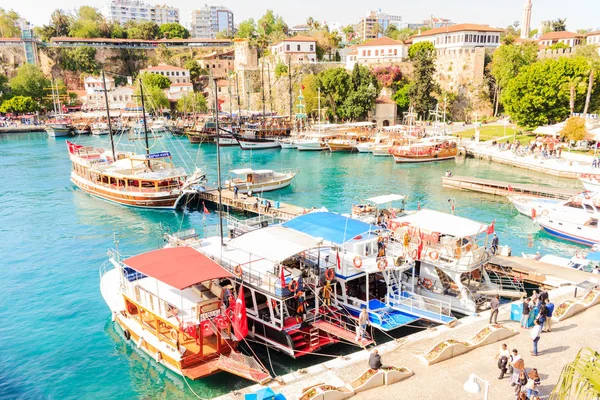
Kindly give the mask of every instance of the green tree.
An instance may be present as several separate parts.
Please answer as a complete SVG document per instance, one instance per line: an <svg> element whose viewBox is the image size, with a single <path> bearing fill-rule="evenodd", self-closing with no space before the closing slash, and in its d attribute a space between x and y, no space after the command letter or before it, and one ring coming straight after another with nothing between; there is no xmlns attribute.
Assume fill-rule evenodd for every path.
<svg viewBox="0 0 600 400"><path fill-rule="evenodd" d="M164 91L158 87L153 86L149 87L144 86L144 94L146 102L146 107L153 112L157 112L163 109L169 109L170 103ZM139 88L136 94L139 95Z"/></svg>
<svg viewBox="0 0 600 400"><path fill-rule="evenodd" d="M62 69L71 71L88 73L93 74L98 73L99 69L99 66L95 59L96 53L96 49L91 47L86 46L70 49L60 49L59 58L59 64Z"/></svg>
<svg viewBox="0 0 600 400"><path fill-rule="evenodd" d="M207 101L203 94L199 92L195 92L191 93L186 93L177 101L176 106L177 111L183 113L202 112L206 112L208 109Z"/></svg>
<svg viewBox="0 0 600 400"><path fill-rule="evenodd" d="M585 139L588 133L585 124L585 119L580 117L571 117L567 119L567 120L565 125L561 131L561 135L568 139L576 142Z"/></svg>
<svg viewBox="0 0 600 400"><path fill-rule="evenodd" d="M571 47L566 44L561 42L557 42L547 47L548 49L552 50L567 49Z"/></svg>
<svg viewBox="0 0 600 400"><path fill-rule="evenodd" d="M245 20L240 23L236 32L235 37L240 38L253 39L256 35L256 25L254 19L250 18L250 19Z"/></svg>
<svg viewBox="0 0 600 400"><path fill-rule="evenodd" d="M279 61L275 67L274 69L275 77L278 78L283 75L287 75L288 71L288 66L280 61Z"/></svg>
<svg viewBox="0 0 600 400"><path fill-rule="evenodd" d="M12 10L7 11L0 7L0 37L11 38L20 37L21 33L18 22L20 17L19 14Z"/></svg>
<svg viewBox="0 0 600 400"><path fill-rule="evenodd" d="M0 73L0 102L9 98L10 96L10 88L8 84L8 77L5 75Z"/></svg>
<svg viewBox="0 0 600 400"><path fill-rule="evenodd" d="M582 57L574 57L570 58L562 57L557 59L546 59L532 64L523 68L515 78L510 81L502 94L502 99L506 110L514 121L523 126L538 126L561 121L569 116L569 88L568 84L570 77L579 77L586 78L588 65L586 59ZM585 93L585 89L580 90L579 95Z"/></svg>
<svg viewBox="0 0 600 400"><path fill-rule="evenodd" d="M369 68L356 63L354 66L351 76L351 89L343 103L343 107L340 109L342 118L353 120L363 120L373 108L381 86L378 81L376 76L372 73Z"/></svg>
<svg viewBox="0 0 600 400"><path fill-rule="evenodd" d="M50 86L50 80L46 78L40 68L31 64L24 64L18 68L16 76L9 81L9 85L12 93L16 96L30 97L37 102L40 103L46 94L48 89Z"/></svg>
<svg viewBox="0 0 600 400"><path fill-rule="evenodd" d="M190 71L190 78L193 84L198 84L203 76L209 74L208 70L201 67L199 63L195 60L191 59L185 62L184 67Z"/></svg>
<svg viewBox="0 0 600 400"><path fill-rule="evenodd" d="M389 24L384 33L385 36L395 40L396 41L400 31L397 26L398 25L393 24Z"/></svg>
<svg viewBox="0 0 600 400"><path fill-rule="evenodd" d="M100 24L104 22L104 18L98 9L90 6L82 6L77 9L74 17L71 19L70 36L74 37L89 38L97 38L102 36L100 28Z"/></svg>
<svg viewBox="0 0 600 400"><path fill-rule="evenodd" d="M170 64L171 64L172 59L173 55L173 51L168 48L165 44L162 43L158 45L156 52L156 58L158 59L159 63Z"/></svg>
<svg viewBox="0 0 600 400"><path fill-rule="evenodd" d="M409 49L409 57L413 63L413 81L408 90L410 99L416 113L426 119L430 109L432 109L436 102L433 94L439 90L434 80L435 68L435 49L432 43L428 41L424 41L411 45Z"/></svg>
<svg viewBox="0 0 600 400"><path fill-rule="evenodd" d="M575 108L575 104L576 96L578 92L582 92L586 87L583 76L568 76L566 81L564 85L568 88L569 94L569 105L570 115L573 115Z"/></svg>
<svg viewBox="0 0 600 400"><path fill-rule="evenodd" d="M596 46L590 45L586 45L584 46L577 46L576 51L577 55L585 58L588 64L588 86L586 96L585 106L583 111L584 115L587 114L590 108L591 98L594 85L595 75L598 70L600 70L600 57Z"/></svg>
<svg viewBox="0 0 600 400"><path fill-rule="evenodd" d="M22 113L33 112L39 109L38 105L31 97L21 96L15 96L7 100L3 101L0 107L0 112L7 113L9 112L14 113Z"/></svg>
<svg viewBox="0 0 600 400"><path fill-rule="evenodd" d="M317 86L320 90L326 101L325 103L328 107L327 113L330 118L334 117L341 117L338 114L338 108L341 107L351 88L352 83L350 77L345 68L339 67L326 70L318 74Z"/></svg>
<svg viewBox="0 0 600 400"><path fill-rule="evenodd" d="M558 18L555 20L551 21L551 25L552 31L558 32L559 31L566 31L566 18Z"/></svg>
<svg viewBox="0 0 600 400"><path fill-rule="evenodd" d="M160 89L166 89L170 87L171 81L165 76L158 74L156 74L145 72L139 75L144 85L144 90L147 87L156 87Z"/></svg>
<svg viewBox="0 0 600 400"><path fill-rule="evenodd" d="M410 88L410 82L402 82L396 91L392 96L392 98L396 103L400 112L407 111L410 105L410 98L409 94Z"/></svg>
<svg viewBox="0 0 600 400"><path fill-rule="evenodd" d="M189 31L184 27L178 23L166 23L159 26L159 34L161 38L172 39L186 39L190 37Z"/></svg>
<svg viewBox="0 0 600 400"><path fill-rule="evenodd" d="M345 36L346 43L352 41L355 35L354 27L351 25L347 25L342 28L342 32Z"/></svg>
<svg viewBox="0 0 600 400"><path fill-rule="evenodd" d="M69 36L72 16L68 14L68 13L61 9L57 9L52 12L50 19L50 23L41 27L36 27L35 31L38 37L39 37L44 41L49 41L53 37L64 37Z"/></svg>
<svg viewBox="0 0 600 400"><path fill-rule="evenodd" d="M151 40L156 39L159 35L159 28L157 24L153 22L149 21L145 21L137 23L132 21L130 21L125 24L125 26L128 38L132 39L147 40Z"/></svg>
<svg viewBox="0 0 600 400"><path fill-rule="evenodd" d="M318 85L318 80L317 75L311 74L303 76L302 83L303 88L302 92L304 97L305 113L310 116L316 116L318 112L318 93L317 89Z"/></svg>
<svg viewBox="0 0 600 400"><path fill-rule="evenodd" d="M233 39L234 37L234 33L230 30L228 28L217 33L216 38L219 39Z"/></svg>

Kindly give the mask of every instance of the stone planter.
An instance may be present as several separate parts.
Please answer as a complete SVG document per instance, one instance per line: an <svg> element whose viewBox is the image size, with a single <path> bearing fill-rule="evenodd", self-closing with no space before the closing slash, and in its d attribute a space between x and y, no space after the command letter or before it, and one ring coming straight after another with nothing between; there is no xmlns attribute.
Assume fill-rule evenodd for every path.
<svg viewBox="0 0 600 400"><path fill-rule="evenodd" d="M386 366L381 368L385 373L385 385L390 385L408 378L415 374L413 371L405 367L392 367Z"/></svg>
<svg viewBox="0 0 600 400"><path fill-rule="evenodd" d="M600 303L600 290L590 290L582 299L578 300L567 300L561 303L555 310L552 318L555 322L559 322L577 314L599 303Z"/></svg>
<svg viewBox="0 0 600 400"><path fill-rule="evenodd" d="M420 357L428 366L454 357L472 350L476 348L502 340L518 334L518 332L495 323L484 328L468 341L459 341L452 339L448 339L438 343L432 349L425 353Z"/></svg>
<svg viewBox="0 0 600 400"><path fill-rule="evenodd" d="M354 391L356 393L367 390L384 385L385 383L385 372L381 370L377 370L367 369L357 379L350 383L350 385Z"/></svg>
<svg viewBox="0 0 600 400"><path fill-rule="evenodd" d="M599 303L600 303L600 290L590 290L586 295L580 302L587 308L591 307Z"/></svg>
<svg viewBox="0 0 600 400"><path fill-rule="evenodd" d="M346 399L354 395L354 391L345 387L336 387L331 385L323 384L317 384L304 390L300 400L341 400Z"/></svg>

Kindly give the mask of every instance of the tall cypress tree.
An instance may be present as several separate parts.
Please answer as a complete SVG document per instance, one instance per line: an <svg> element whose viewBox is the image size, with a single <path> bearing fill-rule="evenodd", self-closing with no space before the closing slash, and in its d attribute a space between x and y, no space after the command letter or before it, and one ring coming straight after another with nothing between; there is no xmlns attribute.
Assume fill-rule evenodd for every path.
<svg viewBox="0 0 600 400"><path fill-rule="evenodd" d="M409 90L409 97L415 112L425 120L430 109L434 108L436 101L432 94L439 89L434 79L435 69L435 48L430 41L416 43L409 48L409 57L413 64L413 80Z"/></svg>

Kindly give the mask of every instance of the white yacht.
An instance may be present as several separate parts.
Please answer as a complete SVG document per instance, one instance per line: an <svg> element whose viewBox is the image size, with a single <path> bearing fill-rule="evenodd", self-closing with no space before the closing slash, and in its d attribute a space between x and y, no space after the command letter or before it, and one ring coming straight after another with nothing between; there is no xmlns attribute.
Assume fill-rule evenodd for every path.
<svg viewBox="0 0 600 400"><path fill-rule="evenodd" d="M469 219L427 209L420 210L391 220L388 227L394 233L395 239L403 243L406 232L410 240L403 256L409 263L414 259L415 269L403 275L403 282L412 287L417 288L416 292L422 296L442 301L450 302L452 311L467 315L474 314L489 307L489 301L496 295L511 298L520 298L525 294L523 289L512 282L503 281L496 276L490 276L484 267L492 256L487 250L489 234L493 231L493 227Z"/></svg>
<svg viewBox="0 0 600 400"><path fill-rule="evenodd" d="M257 193L277 190L289 186L296 175L296 172L290 171L278 172L271 170L255 170L248 168L238 169L232 170L229 172L237 177L235 177L225 181L225 186L232 188L237 187L240 193L247 193L251 191Z"/></svg>
<svg viewBox="0 0 600 400"><path fill-rule="evenodd" d="M598 226L599 215L595 213L582 212L582 210L576 209L566 209L552 210L544 209L541 214L536 216L535 220L543 230L552 235L562 239L585 245L592 246L600 243L600 233Z"/></svg>
<svg viewBox="0 0 600 400"><path fill-rule="evenodd" d="M593 192L583 192L578 195L566 200L547 198L541 198L523 195L516 195L508 196L508 199L521 214L528 216L533 219L540 215L560 211L585 214L592 214L597 215L600 211L600 194Z"/></svg>
<svg viewBox="0 0 600 400"><path fill-rule="evenodd" d="M301 138L296 141L296 148L300 151L322 151L328 149L326 141L332 136L328 134L314 133L312 134L308 134Z"/></svg>
<svg viewBox="0 0 600 400"><path fill-rule="evenodd" d="M91 125L91 134L96 136L107 135L110 133L108 124L104 122L96 122Z"/></svg>
<svg viewBox="0 0 600 400"><path fill-rule="evenodd" d="M580 183L581 182L586 190L594 192L600 192L600 175L596 174L583 174L579 176Z"/></svg>

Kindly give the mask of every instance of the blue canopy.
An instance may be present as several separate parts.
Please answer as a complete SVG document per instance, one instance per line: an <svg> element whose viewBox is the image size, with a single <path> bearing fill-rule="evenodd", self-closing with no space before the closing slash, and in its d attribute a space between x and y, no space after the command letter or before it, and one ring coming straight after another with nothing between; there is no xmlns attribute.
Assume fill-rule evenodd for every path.
<svg viewBox="0 0 600 400"><path fill-rule="evenodd" d="M281 394L275 394L273 390L271 388L267 387L260 390L253 394L246 394L245 396L245 400L285 400L285 397Z"/></svg>
<svg viewBox="0 0 600 400"><path fill-rule="evenodd" d="M592 261L600 261L600 252L591 252L587 254L586 259Z"/></svg>
<svg viewBox="0 0 600 400"><path fill-rule="evenodd" d="M361 221L330 212L313 212L296 217L284 223L283 226L287 227L314 237L322 238L327 241L340 245L351 240L357 236L373 231L378 230L382 228Z"/></svg>

